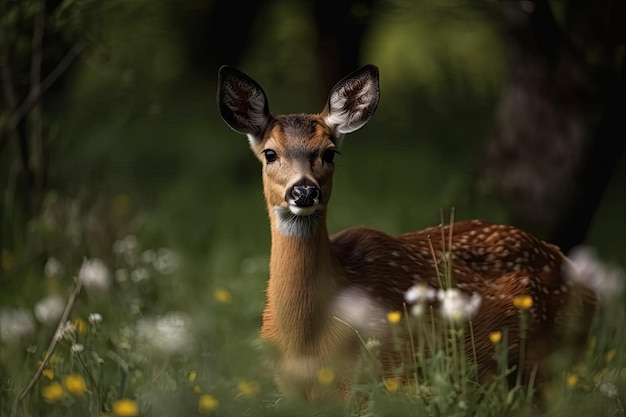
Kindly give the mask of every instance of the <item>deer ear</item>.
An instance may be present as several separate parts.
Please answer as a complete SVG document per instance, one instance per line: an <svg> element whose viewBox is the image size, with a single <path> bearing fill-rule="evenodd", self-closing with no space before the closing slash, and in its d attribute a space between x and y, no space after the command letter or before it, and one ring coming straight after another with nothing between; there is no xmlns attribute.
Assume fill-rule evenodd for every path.
<svg viewBox="0 0 626 417"><path fill-rule="evenodd" d="M247 135L251 141L260 139L259 137L266 127L270 118L269 108L267 98L263 90L257 82L242 72L232 67L222 66L218 73L218 79L217 100L219 112L225 123L235 131Z"/></svg>
<svg viewBox="0 0 626 417"><path fill-rule="evenodd" d="M367 123L376 110L378 103L380 94L379 87L379 77L378 68L373 65L366 65L350 74L338 82L333 88L330 93L326 107L324 111L327 124L339 135L355 131Z"/></svg>

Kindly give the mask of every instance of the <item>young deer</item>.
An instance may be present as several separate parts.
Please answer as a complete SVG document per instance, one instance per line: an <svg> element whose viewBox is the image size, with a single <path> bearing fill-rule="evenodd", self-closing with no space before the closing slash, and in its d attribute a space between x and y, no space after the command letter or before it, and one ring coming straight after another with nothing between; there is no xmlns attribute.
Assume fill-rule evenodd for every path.
<svg viewBox="0 0 626 417"><path fill-rule="evenodd" d="M513 227L478 220L457 222L451 226L440 226L396 236L363 227L351 228L328 237L326 222L334 169L333 159L344 135L362 127L374 115L379 99L378 68L367 64L334 85L322 113L275 115L270 113L265 93L255 81L235 68L224 66L219 70L217 102L221 117L236 132L247 135L251 148L263 165L263 186L271 227L271 251L266 303L260 336L278 347L281 357L277 373L277 381L282 391L312 398L320 397L318 371L328 368L333 369L335 394L345 397L352 382L363 338L373 337L381 340L380 357L383 372L390 374L397 358L388 339L387 312L405 310L405 292L417 282L436 289L441 286L435 259L449 259L454 287L465 293L480 295L480 306L473 320L473 344L467 354L475 353L480 373L488 373L493 367L494 348L489 339L490 332L508 329L508 357L512 365L518 364L520 349L520 316L512 301L517 296L532 296L527 335L528 341L524 355L528 370L554 348L557 331L566 321L568 299L575 298L590 317L594 302L592 297L569 297L573 292L562 277L561 268L566 259L558 248Z"/></svg>

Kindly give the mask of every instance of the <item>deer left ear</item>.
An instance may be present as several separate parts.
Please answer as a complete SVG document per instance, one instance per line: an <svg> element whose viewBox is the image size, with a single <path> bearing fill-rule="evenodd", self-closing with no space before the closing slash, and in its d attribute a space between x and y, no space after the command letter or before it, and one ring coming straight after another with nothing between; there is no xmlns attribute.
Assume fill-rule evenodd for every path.
<svg viewBox="0 0 626 417"><path fill-rule="evenodd" d="M232 67L222 66L218 73L218 82L217 101L220 114L224 121L235 131L247 135L252 143L258 141L270 118L270 113L266 94L258 83L242 72Z"/></svg>
<svg viewBox="0 0 626 417"><path fill-rule="evenodd" d="M326 123L335 131L337 135L341 135L355 131L367 123L374 113L377 107L380 95L379 84L379 77L378 68L373 65L366 65L350 74L338 82L331 90L325 110L324 109Z"/></svg>

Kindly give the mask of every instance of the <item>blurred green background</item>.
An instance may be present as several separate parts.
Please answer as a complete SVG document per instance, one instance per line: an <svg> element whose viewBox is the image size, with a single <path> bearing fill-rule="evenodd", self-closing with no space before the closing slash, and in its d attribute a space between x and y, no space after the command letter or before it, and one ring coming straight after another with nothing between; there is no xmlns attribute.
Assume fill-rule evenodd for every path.
<svg viewBox="0 0 626 417"><path fill-rule="evenodd" d="M477 218L526 226L543 238L551 238L550 227L529 222L515 212L515 200L507 200L483 173L488 145L497 129L498 108L516 74L516 31L521 23L499 2L450 0L286 1L125 1L59 0L43 2L3 0L0 13L3 83L0 154L1 234L0 304L7 307L28 306L52 291L66 292L84 257L103 257L115 270L112 243L129 235L138 236L143 248L171 248L181 255L181 268L170 281L161 281L142 295L142 312L161 313L173 308L185 310L227 339L207 342L228 357L224 345L250 335L259 327L270 242L258 162L250 152L245 137L235 134L218 117L215 102L217 68L224 63L237 66L264 86L273 113L320 112L333 83L361 64L375 63L381 71L381 101L374 119L365 127L346 138L337 166L329 217L329 232L363 224L393 234L432 226L454 206L457 220ZM605 184L598 184L600 200L583 242L597 248L602 257L624 265L626 242L626 159L616 151L616 161ZM542 4L549 4L558 27L567 35L573 1L534 2L505 2L539 11ZM66 268L60 283L44 283L43 267L52 256ZM223 287L233 294L237 308L225 310L213 300L212 290ZM597 39L585 45L601 54L586 53L584 62L596 65L605 62ZM623 44L620 37L612 46L617 64L623 63ZM23 109L34 86L46 90ZM86 311L107 304L89 299L81 309ZM227 325L219 322L225 313L232 316Z"/></svg>
<svg viewBox="0 0 626 417"><path fill-rule="evenodd" d="M550 238L549 227L535 226L515 214L515 200L506 201L482 174L487 145L496 128L497 107L513 74L515 41L507 30L506 12L499 2L373 0L336 2L264 1L253 3L190 0L174 4L166 1L56 1L48 2L3 2L2 28L4 99L0 155L2 202L3 287L2 298L8 300L24 289L18 279L20 268L45 259L72 242L80 251L68 250L63 256L73 259L107 254L112 241L123 237L139 214L145 239L180 250L187 261L201 266L196 284L205 284L221 274L235 275L243 258L268 256L269 238L258 164L247 148L247 142L220 121L215 107L216 71L220 64L236 65L254 78L266 89L273 113L321 111L332 83L362 63L375 63L380 67L382 98L376 116L363 130L348 136L339 159L329 223L331 232L363 224L394 234L439 223L440 214L455 206L457 219L477 218L526 225L542 238ZM603 192L585 241L609 258L622 263L626 239L624 178L626 170L621 156ZM55 75L42 96L31 104L18 122L11 121L35 84L44 84ZM47 210L57 212L59 235L37 228ZM564 33L569 2L549 2ZM72 216L93 216L88 225L78 219L79 238L68 237ZM44 23L38 45L34 40L39 17Z"/></svg>

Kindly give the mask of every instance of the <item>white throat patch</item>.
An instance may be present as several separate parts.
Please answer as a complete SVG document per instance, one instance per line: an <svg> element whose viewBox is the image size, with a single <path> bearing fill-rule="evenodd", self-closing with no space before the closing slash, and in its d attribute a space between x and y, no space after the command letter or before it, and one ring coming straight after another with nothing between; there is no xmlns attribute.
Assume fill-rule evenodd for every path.
<svg viewBox="0 0 626 417"><path fill-rule="evenodd" d="M289 237L298 237L303 238L311 236L318 230L320 219L320 215L317 211L309 215L295 215L289 208L285 208L278 206L274 206L273 212L278 230L282 235Z"/></svg>

